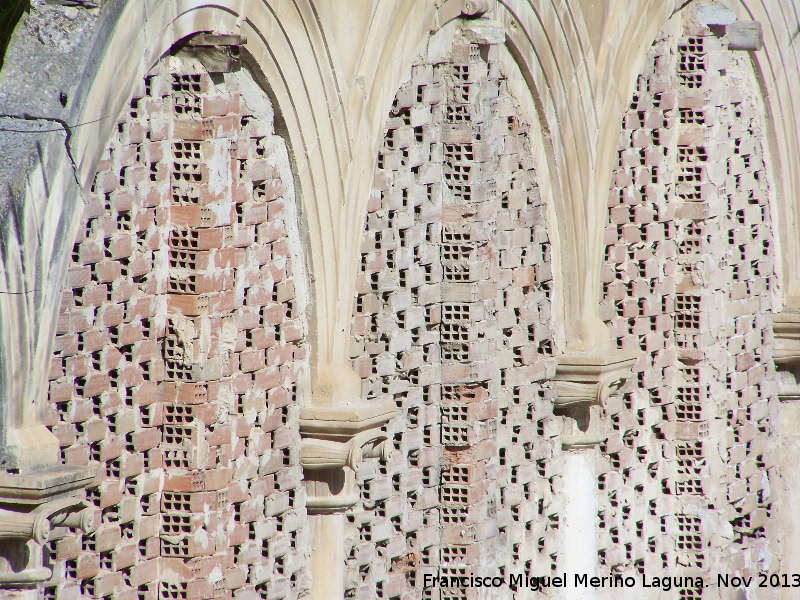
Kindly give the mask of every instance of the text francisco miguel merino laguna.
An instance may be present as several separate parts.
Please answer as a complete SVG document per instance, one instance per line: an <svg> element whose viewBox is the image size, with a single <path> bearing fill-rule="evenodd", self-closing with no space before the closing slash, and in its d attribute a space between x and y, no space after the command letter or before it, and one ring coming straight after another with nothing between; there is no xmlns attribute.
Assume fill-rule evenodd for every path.
<svg viewBox="0 0 800 600"><path fill-rule="evenodd" d="M424 574L423 579L423 588L438 587L443 588L475 588L488 587L497 588L507 586L511 588L529 588L534 591L549 587L566 588L571 579L574 588L632 588L638 585L645 588L657 588L666 591L676 588L703 588L704 584L702 577L682 576L643 576L639 579L629 576L616 575L599 577L576 573L572 579L566 574L555 576L531 576L524 574L510 574L507 578L503 576L456 576Z"/></svg>

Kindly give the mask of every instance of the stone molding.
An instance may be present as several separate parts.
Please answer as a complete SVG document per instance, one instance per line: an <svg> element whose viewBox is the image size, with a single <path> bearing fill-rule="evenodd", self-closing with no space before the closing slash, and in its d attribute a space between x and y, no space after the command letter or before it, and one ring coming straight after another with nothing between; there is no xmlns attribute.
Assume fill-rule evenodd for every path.
<svg viewBox="0 0 800 600"><path fill-rule="evenodd" d="M774 359L777 364L789 364L800 361L800 312L788 311L784 311L773 316L773 327L775 338L775 348Z"/></svg>
<svg viewBox="0 0 800 600"><path fill-rule="evenodd" d="M182 52L199 60L209 73L228 73L238 70L241 64L241 47L245 45L247 41L244 35L217 35L205 33L201 33L192 37L182 49Z"/></svg>
<svg viewBox="0 0 800 600"><path fill-rule="evenodd" d="M773 316L773 328L775 339L774 361L776 366L778 386L778 396L781 402L790 402L800 400L800 384L797 380L797 372L800 365L800 312L790 311L784 311Z"/></svg>
<svg viewBox="0 0 800 600"><path fill-rule="evenodd" d="M461 9L461 15L468 18L473 18L480 17L494 8L495 4L494 0L465 0Z"/></svg>

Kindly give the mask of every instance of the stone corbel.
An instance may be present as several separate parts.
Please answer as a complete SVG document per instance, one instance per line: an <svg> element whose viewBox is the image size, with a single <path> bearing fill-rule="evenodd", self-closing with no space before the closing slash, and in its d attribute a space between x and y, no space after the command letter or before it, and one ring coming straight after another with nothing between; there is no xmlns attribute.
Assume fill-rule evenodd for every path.
<svg viewBox="0 0 800 600"><path fill-rule="evenodd" d="M198 59L210 73L229 73L239 70L241 62L241 49L247 42L246 37L243 35L200 33L191 38L182 49L183 53Z"/></svg>
<svg viewBox="0 0 800 600"><path fill-rule="evenodd" d="M365 458L378 458L385 462L391 453L391 445L386 434L380 429L394 416L396 409L392 401L365 401L360 399L360 379L347 365L324 371L313 405L300 409L301 457L307 494L307 508L310 513L340 512L355 504L359 498L355 482L355 472Z"/></svg>
<svg viewBox="0 0 800 600"><path fill-rule="evenodd" d="M338 468L346 466L355 471L359 468L364 458L380 458L382 462L386 462L391 455L391 446L387 443L388 437L378 429L365 431L357 435L346 443L310 438L303 440L301 451L301 462L304 468L308 470Z"/></svg>
<svg viewBox="0 0 800 600"><path fill-rule="evenodd" d="M43 563L42 547L49 539L54 528L64 528L89 532L93 530L94 510L83 500L73 495L75 491L85 488L96 477L97 467L77 468L63 466L26 474L0 473L0 589L34 588L52 577L52 570Z"/></svg>
<svg viewBox="0 0 800 600"><path fill-rule="evenodd" d="M565 430L562 436L562 447L567 450L589 449L607 439L607 433L601 422L601 413L608 397L617 392L625 383L630 376L633 365L638 355L637 351L609 351L593 353L563 355L559 357L555 378L556 396L554 410L555 414L570 417L565 423Z"/></svg>
<svg viewBox="0 0 800 600"><path fill-rule="evenodd" d="M773 329L775 338L774 359L777 373L778 391L778 396L781 402L788 402L800 400L800 383L797 382L800 375L800 312L792 312L786 311L773 316Z"/></svg>

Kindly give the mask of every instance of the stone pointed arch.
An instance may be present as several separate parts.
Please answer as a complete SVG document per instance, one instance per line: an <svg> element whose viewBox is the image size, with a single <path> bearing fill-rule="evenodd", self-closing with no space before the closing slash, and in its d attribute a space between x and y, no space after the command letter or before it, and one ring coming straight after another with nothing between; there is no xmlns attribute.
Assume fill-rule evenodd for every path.
<svg viewBox="0 0 800 600"><path fill-rule="evenodd" d="M294 157L294 169L302 197L313 264L317 264L314 290L317 323L311 328L320 341L313 346L326 358L329 337L321 323L327 322L327 308L336 304L338 219L343 203L342 182L350 160L350 144L337 81L319 24L310 3L175 2L167 1L115 3L99 14L83 54L78 82L70 82L72 98L60 118L42 119L50 128L38 136L22 178L13 179L7 193L9 227L4 228L2 309L4 349L0 379L6 402L10 465L27 455L32 467L55 463L54 442L37 424L37 405L45 393L46 365L55 331L58 292L65 275L66 259L82 208L84 191L90 186L106 142L136 82L177 42L197 32L244 35L248 40L244 47L275 99ZM25 453L11 447L24 441L47 452ZM27 126L33 136L45 126ZM18 427L27 430L23 436L12 433Z"/></svg>
<svg viewBox="0 0 800 600"><path fill-rule="evenodd" d="M563 10L549 0L531 2L507 0L496 3L486 17L502 26L510 52L515 56L540 112L553 182L555 222L550 225L559 238L559 266L567 276L557 284L560 293L559 312L565 325L565 347L580 352L607 345L608 332L597 317L598 267L601 261L602 222L613 158L617 128L636 78L635 73L654 37L678 5L673 2L645 2L624 9L617 5L610 18L588 24L580 3ZM420 42L433 30L461 14L461 4L451 0L436 10L407 3L397 8L377 8L355 74L357 84L368 92L360 114L353 122L358 124L356 139L368 139L372 151L393 95ZM354 234L360 230L366 204L370 156L354 156L348 183L348 208L347 225ZM592 45L594 38L605 40L597 49ZM348 264L355 265L355 253L351 251ZM345 320L350 311L342 306L341 315ZM345 324L337 326L337 331L347 330Z"/></svg>
<svg viewBox="0 0 800 600"><path fill-rule="evenodd" d="M4 71L2 83L42 91L43 100L18 91L9 101L0 101L0 122L8 135L0 139L1 175L10 185L0 192L0 399L3 467L24 472L56 465L58 444L38 418L57 321L59 293L87 187L91 184L107 142L135 84L179 41L200 31L244 36L243 49L272 99L291 150L310 260L312 306L311 341L317 371L311 406L361 399L346 357L361 235L378 148L390 104L421 42L451 20L482 15L501 32L530 92L541 123L545 166L552 184L551 239L556 243L557 319L566 330L557 350L578 354L605 350L609 335L598 314L602 236L618 131L645 53L670 16L690 3L677 1L513 0L378 1L354 7L339 0L143 0L118 0L93 13L76 12L84 30L72 41L64 31L44 31L41 39L57 39L74 52L54 61L68 70L69 81L48 84L44 75ZM783 283L787 306L794 309L799 292L800 244L795 234L800 208L800 152L796 141L799 80L796 7L780 0L731 4L739 17L763 22L766 48L755 56L773 125L771 133L783 262ZM323 431L325 435L343 435L347 448L324 443L306 444L315 466L341 470L344 455L351 465L378 454L378 436L365 439L361 431L391 417L391 409L373 415L358 408L332 419L326 410L305 412L305 423L347 421L348 433ZM587 388L603 390L602 372L616 357L569 361L556 379L584 402ZM318 530L340 536L335 519ZM26 50L21 38L35 38L20 29L17 52ZM340 556L330 569L335 582L342 561ZM335 498L323 509L341 510ZM337 584L318 593L336 595Z"/></svg>
<svg viewBox="0 0 800 600"><path fill-rule="evenodd" d="M204 2L175 3L164 1L113 4L102 15L65 122L89 124L70 132L69 146L80 185L60 184L65 200L52 200L44 213L61 215L56 220L44 219L41 270L30 276L49 281L49 290L55 290L64 273L57 258L70 235L80 191L91 180L102 146L133 84L175 42L198 30L246 35L245 48L263 74L281 114L294 157L295 172L302 197L313 269L314 313L312 328L315 363L319 368L336 363L346 347L357 251L353 242L361 231L368 187L384 116L411 57L428 32L461 15L466 6L459 0L450 0L439 6L423 3L380 4L358 16L359 36L349 38L343 10L332 3ZM562 312L566 326L566 346L579 350L602 347L607 336L596 314L601 214L613 145L606 129L618 120L631 84L630 66L674 8L670 3L641 3L605 27L610 41L596 52L579 5L564 13L551 1L527 2L508 1L496 4L488 14L505 28L507 41L539 103L550 152L561 268L565 273ZM46 356L53 323L53 312L36 327L42 338L30 356ZM69 161L57 151L46 163L48 182L60 168L69 180ZM26 288L9 274L9 292L22 293ZM637 51L621 55L613 51L616 45ZM44 315L42 303L32 312Z"/></svg>

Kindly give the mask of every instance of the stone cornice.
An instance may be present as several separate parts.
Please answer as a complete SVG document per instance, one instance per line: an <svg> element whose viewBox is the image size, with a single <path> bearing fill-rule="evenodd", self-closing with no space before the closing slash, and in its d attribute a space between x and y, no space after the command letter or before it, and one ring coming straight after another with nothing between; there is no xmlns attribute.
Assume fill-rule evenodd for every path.
<svg viewBox="0 0 800 600"><path fill-rule="evenodd" d="M38 504L53 499L61 497L69 492L87 487L97 474L97 467L72 467L63 465L42 471L26 474L19 474L0 472L0 503Z"/></svg>
<svg viewBox="0 0 800 600"><path fill-rule="evenodd" d="M331 406L308 406L300 410L300 431L302 435L324 439L337 439L348 438L370 429L380 427L393 417L396 411L394 403L390 401L376 401L372 402L359 400L346 402Z"/></svg>

